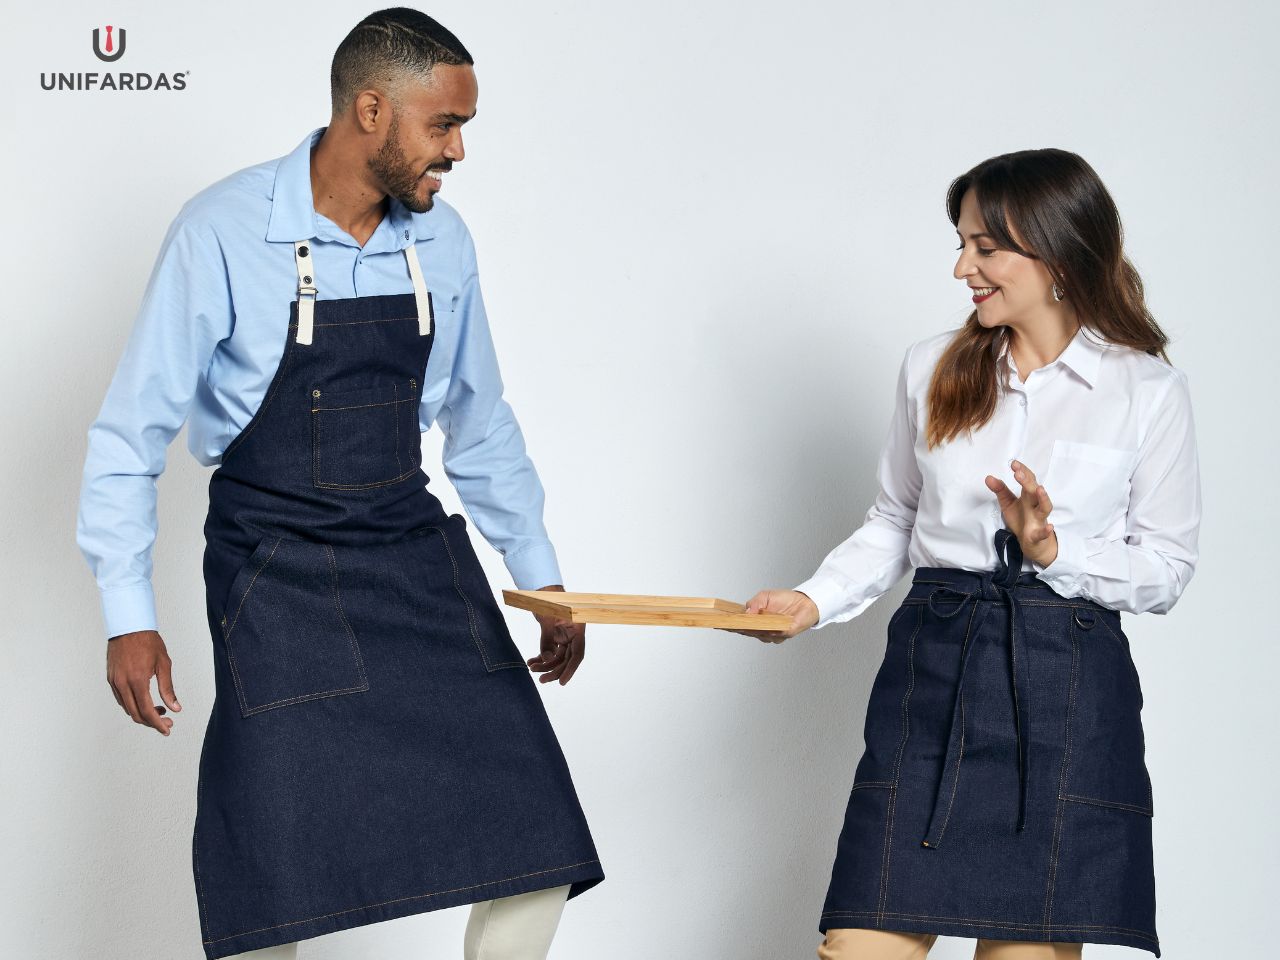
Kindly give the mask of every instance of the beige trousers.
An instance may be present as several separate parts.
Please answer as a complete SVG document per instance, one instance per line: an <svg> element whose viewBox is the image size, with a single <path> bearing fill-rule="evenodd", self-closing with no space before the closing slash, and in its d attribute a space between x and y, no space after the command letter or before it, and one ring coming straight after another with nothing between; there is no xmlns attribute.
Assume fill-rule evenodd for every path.
<svg viewBox="0 0 1280 960"><path fill-rule="evenodd" d="M937 939L936 935L894 932L877 929L828 929L825 940L817 949L819 960L924 960ZM991 940L978 939L973 960L1072 960L1081 956L1082 944Z"/></svg>
<svg viewBox="0 0 1280 960"><path fill-rule="evenodd" d="M463 960L545 960L558 926L570 887L566 885L473 904L464 937ZM226 960L296 960L298 944L291 943L237 954Z"/></svg>

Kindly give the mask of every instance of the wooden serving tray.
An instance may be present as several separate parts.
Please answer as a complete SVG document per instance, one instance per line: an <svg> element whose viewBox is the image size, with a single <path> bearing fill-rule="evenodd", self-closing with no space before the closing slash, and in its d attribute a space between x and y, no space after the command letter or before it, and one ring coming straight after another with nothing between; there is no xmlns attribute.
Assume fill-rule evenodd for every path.
<svg viewBox="0 0 1280 960"><path fill-rule="evenodd" d="M782 631L792 627L791 617L780 614L748 614L742 604L717 598L586 593L551 591L503 590L503 598L507 605L578 623L594 623Z"/></svg>

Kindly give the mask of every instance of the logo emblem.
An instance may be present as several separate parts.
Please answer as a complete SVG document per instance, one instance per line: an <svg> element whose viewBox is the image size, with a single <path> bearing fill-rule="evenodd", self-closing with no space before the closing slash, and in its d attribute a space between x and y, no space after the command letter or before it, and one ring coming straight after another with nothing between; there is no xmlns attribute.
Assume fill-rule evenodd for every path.
<svg viewBox="0 0 1280 960"><path fill-rule="evenodd" d="M126 32L124 28L118 29L118 41L113 38L113 26L109 25L105 26L106 34L105 51L101 44L99 27L92 30L92 41L93 51L97 58L105 62L114 62L120 59L125 52L126 42Z"/></svg>

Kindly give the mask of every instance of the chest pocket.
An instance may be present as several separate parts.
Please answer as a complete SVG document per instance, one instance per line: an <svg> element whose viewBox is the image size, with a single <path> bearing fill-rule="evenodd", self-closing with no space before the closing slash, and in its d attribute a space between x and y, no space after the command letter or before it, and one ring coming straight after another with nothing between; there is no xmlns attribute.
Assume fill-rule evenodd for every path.
<svg viewBox="0 0 1280 960"><path fill-rule="evenodd" d="M323 386L314 386L311 391L313 482L318 489L359 490L396 483L414 475L421 462L421 436L418 428L419 388L416 380L408 379L360 389L333 390Z"/></svg>
<svg viewBox="0 0 1280 960"><path fill-rule="evenodd" d="M1046 476L1041 479L1054 504L1052 520L1056 523L1069 523L1076 531L1086 536L1099 534L1128 503L1130 479L1136 458L1135 451L1073 441L1055 440Z"/></svg>

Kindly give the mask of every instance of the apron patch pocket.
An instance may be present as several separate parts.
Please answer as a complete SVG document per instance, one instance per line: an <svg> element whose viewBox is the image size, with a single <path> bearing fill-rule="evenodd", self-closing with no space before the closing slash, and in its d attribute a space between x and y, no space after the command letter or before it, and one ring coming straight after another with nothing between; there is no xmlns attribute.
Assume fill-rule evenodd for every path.
<svg viewBox="0 0 1280 960"><path fill-rule="evenodd" d="M313 699L369 690L369 686L356 638L343 612L334 552L328 545L266 536L238 573L232 586L222 627L242 715L246 717L266 710Z"/></svg>
<svg viewBox="0 0 1280 960"><path fill-rule="evenodd" d="M1150 816L1153 810L1151 784L1145 764L1145 743L1141 720L1142 699L1127 647L1119 643L1104 621L1111 613L1079 607L1073 613L1071 624L1075 653L1072 674L1071 704L1068 722L1068 764L1062 799Z"/></svg>
<svg viewBox="0 0 1280 960"><path fill-rule="evenodd" d="M411 379L366 388L334 390L324 386L313 386L311 391L313 482L316 487L327 489L353 490L384 486L413 476L420 463L421 443L418 426L419 390L416 380Z"/></svg>
<svg viewBox="0 0 1280 960"><path fill-rule="evenodd" d="M508 668L526 667L526 663L512 637L466 531L465 519L459 514L452 514L438 529L453 567L454 585L465 606L470 630L487 672Z"/></svg>

